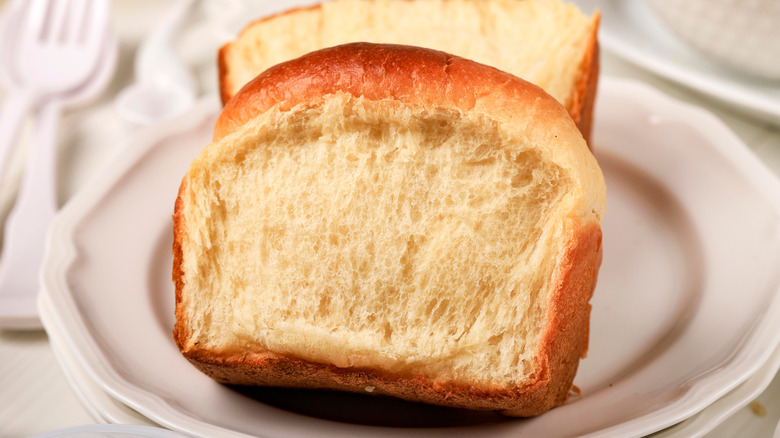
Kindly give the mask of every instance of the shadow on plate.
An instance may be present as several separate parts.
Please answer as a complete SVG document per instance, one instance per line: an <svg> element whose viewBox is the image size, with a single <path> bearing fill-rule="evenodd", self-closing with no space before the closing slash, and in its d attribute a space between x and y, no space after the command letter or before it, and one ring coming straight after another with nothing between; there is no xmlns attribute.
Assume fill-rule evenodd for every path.
<svg viewBox="0 0 780 438"><path fill-rule="evenodd" d="M358 394L324 390L311 390L264 387L228 386L232 389L251 399L285 410L304 415L332 421L371 426L410 428L431 428L482 425L510 421L518 421L491 411L475 411L442 407L405 401L389 397Z"/></svg>

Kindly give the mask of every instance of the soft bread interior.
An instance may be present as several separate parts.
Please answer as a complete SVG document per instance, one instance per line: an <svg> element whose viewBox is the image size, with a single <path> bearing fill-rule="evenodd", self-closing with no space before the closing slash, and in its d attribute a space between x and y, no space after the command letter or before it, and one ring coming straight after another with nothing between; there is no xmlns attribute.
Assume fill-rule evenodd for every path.
<svg viewBox="0 0 780 438"><path fill-rule="evenodd" d="M541 87L565 106L574 119L579 121L588 66L599 16L586 17L575 5L558 1L538 0L333 0L323 2L321 7L298 10L259 21L245 29L239 37L223 49L224 63L227 68L223 86L223 98L230 97L258 74L271 66L319 49L356 41L405 44L440 50L495 67L520 77Z"/></svg>
<svg viewBox="0 0 780 438"><path fill-rule="evenodd" d="M563 227L579 189L567 169L534 145L504 131L501 125L483 115L447 109L426 108L390 101L371 101L337 92L320 103L283 112L274 107L243 127L240 133L229 135L205 149L190 169L181 193L184 213L182 267L186 292L181 303L188 320L187 345L219 352L269 351L297 358L344 367L369 367L399 374L431 376L438 380L508 386L537 377L540 339L545 325L550 283L564 248Z"/></svg>

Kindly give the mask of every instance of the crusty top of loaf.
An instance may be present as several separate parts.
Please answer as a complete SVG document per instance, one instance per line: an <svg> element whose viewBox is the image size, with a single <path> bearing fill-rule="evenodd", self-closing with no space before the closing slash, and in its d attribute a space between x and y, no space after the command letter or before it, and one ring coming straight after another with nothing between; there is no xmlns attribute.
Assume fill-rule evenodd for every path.
<svg viewBox="0 0 780 438"><path fill-rule="evenodd" d="M562 1L528 0L329 0L307 8L299 8L257 20L246 27L237 38L222 47L218 58L221 96L224 103L256 75L273 65L322 48L358 41L378 43L407 44L440 50L493 66L521 77L542 87L565 106L588 140L590 121L598 74L597 35L599 12L586 17L575 4Z"/></svg>
<svg viewBox="0 0 780 438"><path fill-rule="evenodd" d="M246 85L226 104L215 125L214 142L232 133L258 115L275 106L282 111L301 105L314 105L322 102L325 96L341 92L371 100L391 100L430 108L444 107L483 115L502 124L502 128L532 144L553 162L576 173L575 180L594 187L603 186L603 176L584 139L564 107L542 89L522 79L497 69L436 50L404 45L361 43L351 43L313 52L296 59L271 67ZM582 187L585 196L579 206L573 206L572 211L583 217L592 216L599 223L605 206L603 191Z"/></svg>

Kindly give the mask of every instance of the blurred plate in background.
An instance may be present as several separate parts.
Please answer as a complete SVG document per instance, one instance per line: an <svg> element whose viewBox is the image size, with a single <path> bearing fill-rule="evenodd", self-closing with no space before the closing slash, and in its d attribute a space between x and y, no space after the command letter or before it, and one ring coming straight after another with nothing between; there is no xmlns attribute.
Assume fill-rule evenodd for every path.
<svg viewBox="0 0 780 438"><path fill-rule="evenodd" d="M724 102L763 120L780 126L780 83L761 80L729 70L710 60L683 42L667 28L641 0L573 0L584 11L601 10L602 17L599 37L601 47L628 61L655 73Z"/></svg>

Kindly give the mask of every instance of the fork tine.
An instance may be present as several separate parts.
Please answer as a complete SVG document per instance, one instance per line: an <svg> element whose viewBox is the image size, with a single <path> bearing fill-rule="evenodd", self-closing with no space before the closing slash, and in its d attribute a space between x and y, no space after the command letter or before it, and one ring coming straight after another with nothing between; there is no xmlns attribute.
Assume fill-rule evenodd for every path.
<svg viewBox="0 0 780 438"><path fill-rule="evenodd" d="M109 8L108 0L88 0L86 8L86 23L84 26L84 38L88 43L95 44L102 44L103 42L101 37L105 35L110 23Z"/></svg>
<svg viewBox="0 0 780 438"><path fill-rule="evenodd" d="M68 41L83 42L85 35L85 27L88 22L88 17L86 16L88 13L86 0L71 0L69 6L68 15L69 13L69 27L66 39Z"/></svg>
<svg viewBox="0 0 780 438"><path fill-rule="evenodd" d="M48 0L48 19L47 34L43 39L46 41L60 41L64 40L67 31L68 23L68 12L69 0Z"/></svg>
<svg viewBox="0 0 780 438"><path fill-rule="evenodd" d="M21 26L27 34L25 40L34 41L43 40L47 35L49 16L49 6L47 0L31 0L26 18L28 21L29 26Z"/></svg>

